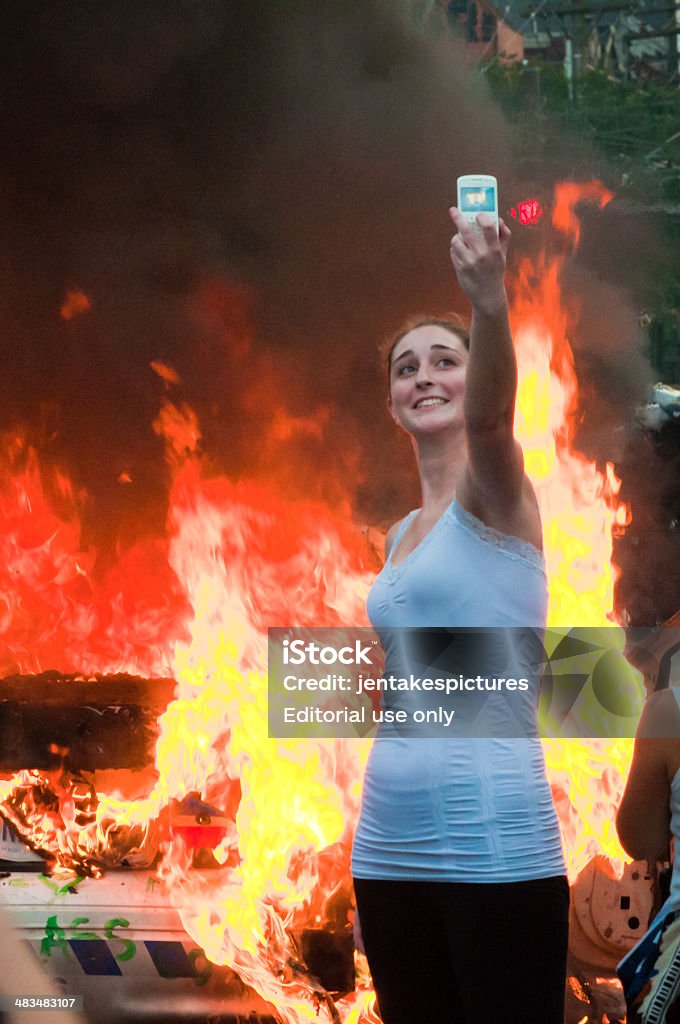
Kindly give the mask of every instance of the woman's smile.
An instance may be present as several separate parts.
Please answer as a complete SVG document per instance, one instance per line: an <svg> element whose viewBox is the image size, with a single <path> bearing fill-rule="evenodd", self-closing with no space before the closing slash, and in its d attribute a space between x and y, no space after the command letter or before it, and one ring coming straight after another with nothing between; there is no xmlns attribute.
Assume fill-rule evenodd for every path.
<svg viewBox="0 0 680 1024"><path fill-rule="evenodd" d="M437 396L428 396L417 401L414 406L414 409L431 408L440 406L444 404L448 404L448 399Z"/></svg>

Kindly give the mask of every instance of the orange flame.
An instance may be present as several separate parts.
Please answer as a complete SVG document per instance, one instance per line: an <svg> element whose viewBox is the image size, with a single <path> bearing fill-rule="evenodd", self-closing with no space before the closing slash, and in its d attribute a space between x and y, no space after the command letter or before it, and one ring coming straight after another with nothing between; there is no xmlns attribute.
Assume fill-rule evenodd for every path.
<svg viewBox="0 0 680 1024"><path fill-rule="evenodd" d="M563 256L522 262L513 283L512 321L518 359L519 379L515 429L525 453L526 470L535 486L542 515L550 597L549 624L555 626L612 626L616 573L611 561L614 535L626 525L630 513L617 497L620 484L610 463L603 470L572 449L573 427L578 410L578 388L568 334L570 320L576 311L564 309L558 282ZM546 762L561 823L569 876L572 881L594 854L605 853L619 872L626 858L614 829L612 808L620 801L632 753L632 740L548 741L544 743ZM597 181L582 184L566 183L557 186L552 224L575 246L580 238L580 226L573 208L585 199L603 206L614 197Z"/></svg>
<svg viewBox="0 0 680 1024"><path fill-rule="evenodd" d="M553 227L565 235L571 242L572 248L576 248L580 240L580 223L574 208L581 202L587 201L597 204L600 209L614 198L614 194L606 189L598 179L582 183L568 182L561 183L557 186L552 221Z"/></svg>
<svg viewBox="0 0 680 1024"><path fill-rule="evenodd" d="M150 365L155 373L168 384L177 384L182 380L176 370L160 360L153 360Z"/></svg>
<svg viewBox="0 0 680 1024"><path fill-rule="evenodd" d="M64 321L69 321L91 309L91 300L81 291L70 290L67 293L60 309L60 315Z"/></svg>
<svg viewBox="0 0 680 1024"><path fill-rule="evenodd" d="M136 544L103 577L96 574L94 554L83 551L77 512L84 499L55 474L48 482L21 437L5 438L0 475L0 675L52 667L75 672L128 672L176 678L178 694L159 721L155 782L143 798L128 800L120 792L98 793L96 813L82 843L93 858L123 828L145 830L174 801L196 790L215 807L235 807L215 855L219 871L195 868L187 838L171 828L163 837L160 873L188 931L213 962L230 965L290 1022L312 1021L323 993L301 966L293 935L306 925L322 925L328 897L347 891L349 840L358 809L367 745L348 741L272 741L267 734L266 626L365 624L365 598L373 577L371 552L349 517L310 502L291 503L263 485L202 476L199 421L191 409L164 399L153 429L164 438L174 477L166 539ZM610 625L613 601L612 536L627 520L611 465L601 470L572 450L573 419L577 410L577 387L568 335L571 314L560 301L558 257L520 264L514 288L512 318L520 371L516 427L541 504L550 587L550 622L557 626ZM545 751L572 879L596 852L620 863L624 857L612 828L613 808L622 791L631 751L630 741L546 742ZM612 195L594 182L558 187L553 225L575 245L580 232L573 205L584 197L603 205ZM322 436L329 414L322 408L309 417L274 416L271 438L283 440L295 434ZM336 1004L346 1024L378 1022L365 968L356 994ZM229 291L212 282L207 288L212 320L231 300ZM27 782L22 774L0 784L0 802ZM177 384L175 371L157 361L152 366L167 384ZM248 342L250 332L237 316L230 329Z"/></svg>

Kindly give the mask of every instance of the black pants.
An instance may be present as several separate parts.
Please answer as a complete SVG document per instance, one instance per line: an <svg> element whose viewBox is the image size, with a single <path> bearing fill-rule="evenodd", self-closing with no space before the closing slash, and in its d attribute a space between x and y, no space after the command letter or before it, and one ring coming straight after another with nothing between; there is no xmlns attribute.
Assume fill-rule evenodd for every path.
<svg viewBox="0 0 680 1024"><path fill-rule="evenodd" d="M567 879L562 876L516 883L478 884L354 879L354 885L364 944L383 1022L393 1024L563 1024L569 902Z"/></svg>

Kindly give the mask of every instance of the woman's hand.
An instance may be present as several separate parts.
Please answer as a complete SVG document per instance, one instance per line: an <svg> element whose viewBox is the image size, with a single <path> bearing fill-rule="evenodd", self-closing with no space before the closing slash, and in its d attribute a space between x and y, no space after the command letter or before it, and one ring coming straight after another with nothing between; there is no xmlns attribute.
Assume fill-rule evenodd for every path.
<svg viewBox="0 0 680 1024"><path fill-rule="evenodd" d="M504 282L507 252L511 233L503 220L499 219L499 233L496 232L495 224L489 214L480 213L477 218L477 229L467 221L457 208L453 207L448 211L458 231L452 238L450 249L451 260L460 286L475 311L487 315L497 314L505 310L507 303Z"/></svg>

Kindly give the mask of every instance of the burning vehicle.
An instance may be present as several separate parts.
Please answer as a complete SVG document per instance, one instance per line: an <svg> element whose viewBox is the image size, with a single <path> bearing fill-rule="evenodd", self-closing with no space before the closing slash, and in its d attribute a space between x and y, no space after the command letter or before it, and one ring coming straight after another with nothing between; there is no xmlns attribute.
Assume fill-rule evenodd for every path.
<svg viewBox="0 0 680 1024"><path fill-rule="evenodd" d="M379 530L358 530L350 517L313 502L290 501L270 487L213 475L200 453L200 427L192 410L165 398L153 429L164 439L173 476L167 534L160 542L141 542L102 578L95 578L76 518L77 498L62 479L59 493L75 510L70 518L54 511L36 458L19 434L5 439L0 494L0 633L3 639L0 691L0 899L12 909L34 951L68 994L80 995L97 1022L311 1020L369 1024L378 1021L365 961L354 951L349 853L368 743L344 740L271 740L267 734L266 631L270 625L366 625L364 600L378 561ZM520 377L515 427L541 504L551 601L549 624L611 627L615 573L611 563L613 537L629 522L612 463L600 468L572 448L577 385L558 279L562 254L521 261L511 286L513 327ZM643 933L656 897L656 878L646 864L630 864L617 840L613 816L625 784L632 740L544 740L547 767L562 831L573 895L567 1024L623 1020L624 1007L613 966ZM558 185L552 223L566 250L578 242L579 224L573 207L584 198L602 207L612 196L597 182ZM174 371L158 363L155 369L171 388ZM663 682L648 673L648 687Z"/></svg>

